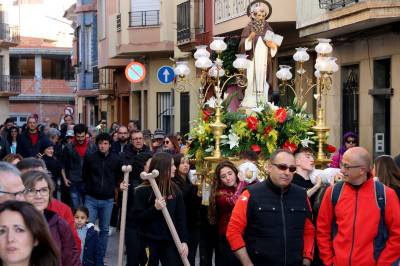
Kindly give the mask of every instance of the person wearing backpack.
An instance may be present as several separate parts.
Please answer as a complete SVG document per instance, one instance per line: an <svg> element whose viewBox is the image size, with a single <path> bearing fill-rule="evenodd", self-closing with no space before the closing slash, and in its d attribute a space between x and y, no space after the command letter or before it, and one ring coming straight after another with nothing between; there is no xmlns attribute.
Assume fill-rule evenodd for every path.
<svg viewBox="0 0 400 266"><path fill-rule="evenodd" d="M317 241L320 252L320 257L325 265L345 266L352 265L358 266L383 265L395 265L400 259L400 205L394 190L373 179L371 172L371 158L367 150L361 147L355 147L347 150L342 157L341 170L344 180L327 189L322 202L317 221Z"/></svg>

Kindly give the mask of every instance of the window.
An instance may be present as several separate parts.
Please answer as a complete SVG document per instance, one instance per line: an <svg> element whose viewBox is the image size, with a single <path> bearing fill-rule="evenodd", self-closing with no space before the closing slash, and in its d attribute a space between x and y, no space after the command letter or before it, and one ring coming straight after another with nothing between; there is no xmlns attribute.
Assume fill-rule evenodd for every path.
<svg viewBox="0 0 400 266"><path fill-rule="evenodd" d="M190 22L190 1L189 1L182 3L177 6L177 39L178 41L182 41L188 39L190 39L191 35Z"/></svg>
<svg viewBox="0 0 400 266"><path fill-rule="evenodd" d="M342 135L347 132L354 132L358 134L359 130L359 65L353 65L351 66L344 66L342 69L342 75L343 79L342 84L342 128L343 130Z"/></svg>
<svg viewBox="0 0 400 266"><path fill-rule="evenodd" d="M35 74L35 61L33 57L31 58L26 58L10 57L10 75L15 76L21 76L21 78L29 79L33 79Z"/></svg>
<svg viewBox="0 0 400 266"><path fill-rule="evenodd" d="M99 0L99 9L100 13L99 16L99 20L100 24L98 37L100 40L105 38L106 36L106 19L107 21L106 14L106 0Z"/></svg>
<svg viewBox="0 0 400 266"><path fill-rule="evenodd" d="M43 57L42 60L42 75L43 79L59 79L59 80L63 79L68 80L73 77L70 73L71 69L68 56L61 58L49 58Z"/></svg>
<svg viewBox="0 0 400 266"><path fill-rule="evenodd" d="M174 124L173 105L174 107L173 100L173 93L169 92L157 92L157 127L163 129L167 134L172 133L173 133L174 129Z"/></svg>
<svg viewBox="0 0 400 266"><path fill-rule="evenodd" d="M85 55L84 62L84 70L91 73L92 69L92 27L91 25L87 25L86 27L85 25L84 38L84 57Z"/></svg>

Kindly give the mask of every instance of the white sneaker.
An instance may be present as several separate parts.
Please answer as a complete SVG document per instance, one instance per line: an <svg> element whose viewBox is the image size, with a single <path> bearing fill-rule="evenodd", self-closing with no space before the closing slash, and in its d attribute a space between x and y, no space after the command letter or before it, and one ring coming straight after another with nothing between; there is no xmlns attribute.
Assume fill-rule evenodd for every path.
<svg viewBox="0 0 400 266"><path fill-rule="evenodd" d="M114 227L110 226L109 229L108 236L112 236L116 231L116 227Z"/></svg>

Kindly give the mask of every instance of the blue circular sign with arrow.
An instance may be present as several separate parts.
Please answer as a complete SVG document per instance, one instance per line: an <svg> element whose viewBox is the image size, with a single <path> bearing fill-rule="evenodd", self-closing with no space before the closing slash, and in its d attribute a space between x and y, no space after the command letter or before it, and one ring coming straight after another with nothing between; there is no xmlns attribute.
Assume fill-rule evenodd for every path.
<svg viewBox="0 0 400 266"><path fill-rule="evenodd" d="M174 80L175 76L173 68L169 66L163 66L159 68L157 74L158 79L161 84L168 84L172 82Z"/></svg>

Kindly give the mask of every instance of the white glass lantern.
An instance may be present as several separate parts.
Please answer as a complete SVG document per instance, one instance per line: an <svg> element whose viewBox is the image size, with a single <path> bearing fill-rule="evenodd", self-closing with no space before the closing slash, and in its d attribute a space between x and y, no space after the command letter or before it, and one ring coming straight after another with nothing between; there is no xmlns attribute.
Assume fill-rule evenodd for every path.
<svg viewBox="0 0 400 266"><path fill-rule="evenodd" d="M334 73L338 71L339 69L339 67L336 62L337 58L333 57L329 57L330 64L329 71L330 72Z"/></svg>
<svg viewBox="0 0 400 266"><path fill-rule="evenodd" d="M226 37L213 37L213 40L210 45L210 49L211 49L217 53L220 53L226 50L227 49L227 45L224 41L224 38Z"/></svg>
<svg viewBox="0 0 400 266"><path fill-rule="evenodd" d="M329 72L330 68L331 70L331 65L329 57L321 56L316 59L315 68L317 70L320 72Z"/></svg>
<svg viewBox="0 0 400 266"><path fill-rule="evenodd" d="M209 76L213 77L214 78L218 77L216 76L222 77L226 74L225 73L224 69L221 68L214 64L209 70L208 72Z"/></svg>
<svg viewBox="0 0 400 266"><path fill-rule="evenodd" d="M298 47L300 48L296 48L296 52L293 56L293 59L297 62L304 62L308 61L310 57L306 50L309 48L302 47Z"/></svg>
<svg viewBox="0 0 400 266"><path fill-rule="evenodd" d="M277 71L276 76L279 80L286 81L292 79L292 73L290 71L291 67L286 65L279 65L279 68L281 68Z"/></svg>
<svg viewBox="0 0 400 266"><path fill-rule="evenodd" d="M188 62L186 61L178 61L177 63L176 61L176 66L174 70L175 75L180 77L184 77L190 74L190 68L188 66Z"/></svg>
<svg viewBox="0 0 400 266"><path fill-rule="evenodd" d="M198 45L200 46L196 46L196 50L197 49L195 53L194 54L194 58L197 59L201 57L208 57L208 58L210 57L210 53L208 52L206 48L208 47L205 45Z"/></svg>
<svg viewBox="0 0 400 266"><path fill-rule="evenodd" d="M236 54L236 58L233 63L233 67L240 70L243 70L248 68L249 60L247 60L247 56L249 55L243 54Z"/></svg>
<svg viewBox="0 0 400 266"><path fill-rule="evenodd" d="M318 39L319 43L318 44L315 48L315 51L319 54L330 54L332 52L333 48L331 44L330 43L331 39Z"/></svg>
<svg viewBox="0 0 400 266"><path fill-rule="evenodd" d="M208 57L202 56L204 57L199 57L195 62L195 64L196 68L205 69L207 69L211 67L212 66L212 62Z"/></svg>

